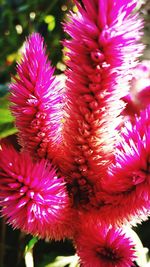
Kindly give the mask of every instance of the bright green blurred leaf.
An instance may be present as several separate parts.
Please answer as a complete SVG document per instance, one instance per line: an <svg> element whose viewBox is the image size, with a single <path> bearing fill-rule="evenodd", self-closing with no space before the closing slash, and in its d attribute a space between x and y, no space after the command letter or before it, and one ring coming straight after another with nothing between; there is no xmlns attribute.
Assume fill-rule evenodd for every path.
<svg viewBox="0 0 150 267"><path fill-rule="evenodd" d="M3 108L8 109L9 107L9 105L8 94L6 95L1 98L0 99L0 109Z"/></svg>
<svg viewBox="0 0 150 267"><path fill-rule="evenodd" d="M9 123L7 122L12 122L14 119L11 114L9 110L7 109L0 108L0 124Z"/></svg>
<svg viewBox="0 0 150 267"><path fill-rule="evenodd" d="M0 124L4 124L9 123L14 121L14 119L12 115L11 114L10 109L9 111L9 107L8 94L7 96L0 98Z"/></svg>
<svg viewBox="0 0 150 267"><path fill-rule="evenodd" d="M38 241L38 238L37 237L33 237L28 243L25 248L25 255L28 251L32 250L35 245Z"/></svg>
<svg viewBox="0 0 150 267"><path fill-rule="evenodd" d="M49 31L53 31L53 29L54 29L56 24L55 19L56 18L52 15L46 15L44 19L45 23L49 24L48 25L48 29Z"/></svg>
<svg viewBox="0 0 150 267"><path fill-rule="evenodd" d="M25 263L26 267L34 267L34 262L33 253L33 249L35 245L38 241L38 238L37 237L33 237L28 243L25 248L24 255Z"/></svg>
<svg viewBox="0 0 150 267"><path fill-rule="evenodd" d="M0 98L0 138L4 138L8 136L17 132L17 130L14 126L14 119L10 112L9 107L8 94L4 96L5 97Z"/></svg>

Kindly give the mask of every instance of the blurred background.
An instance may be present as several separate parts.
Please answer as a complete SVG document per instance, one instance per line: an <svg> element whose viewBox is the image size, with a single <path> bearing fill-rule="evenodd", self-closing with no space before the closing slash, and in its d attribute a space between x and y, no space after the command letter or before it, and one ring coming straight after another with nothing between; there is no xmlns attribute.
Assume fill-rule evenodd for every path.
<svg viewBox="0 0 150 267"><path fill-rule="evenodd" d="M67 10L72 10L76 13L76 8L71 0L21 0L0 0L0 138L8 137L16 133L12 117L8 107L8 98L9 92L8 85L11 79L11 76L15 75L15 69L16 61L19 60L25 39L31 32L38 32L42 34L45 40L49 57L56 69L56 74L61 74L65 69L64 59L63 55L62 46L60 41L67 37L64 33L62 27L62 21L65 21ZM0 218L0 267L33 267L33 257L34 259L34 267L50 267L77 266L76 258L64 257L61 258L57 256L69 256L74 254L75 252L70 241L58 242L53 242L49 243L44 241L40 241L32 237L13 230L8 226L6 226L4 220ZM141 59L150 59L150 1L139 0L137 7L145 21L143 41L146 46L144 53ZM142 241L144 246L150 249L150 223L147 221L135 229ZM14 136L10 139L15 142Z"/></svg>

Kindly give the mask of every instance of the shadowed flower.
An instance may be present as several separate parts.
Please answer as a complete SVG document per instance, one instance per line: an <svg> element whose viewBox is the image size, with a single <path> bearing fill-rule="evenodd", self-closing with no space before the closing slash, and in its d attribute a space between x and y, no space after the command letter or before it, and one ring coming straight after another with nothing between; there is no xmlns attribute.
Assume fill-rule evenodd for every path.
<svg viewBox="0 0 150 267"><path fill-rule="evenodd" d="M66 226L69 214L69 202L64 183L62 178L58 179L55 171L47 160L43 159L36 163L33 163L29 155L25 153L19 153L12 147L2 145L2 149L0 151L0 203L2 215L6 218L7 222L16 228L31 234L36 235L42 238L53 239L59 239L63 238L67 235L70 235L71 227Z"/></svg>
<svg viewBox="0 0 150 267"><path fill-rule="evenodd" d="M123 108L123 102L119 99L126 95L128 91L127 82L129 78L128 75L134 65L137 58L141 53L143 46L137 43L141 35L139 31L142 25L141 20L137 20L137 15L130 15L136 4L136 1L126 0L121 1L101 0L82 0L82 7L77 0L75 2L78 7L78 12L69 16L69 21L64 26L66 31L71 37L70 41L65 41L64 44L67 48L67 61L68 69L66 73L67 78L66 87L66 96L65 117L63 128L63 137L64 141L62 147L63 159L60 163L62 172L67 178L69 192L75 206L86 209L91 206L96 207L100 205L96 201L95 196L100 189L100 181L101 177L105 177L107 168L112 161L114 145L118 136L116 128L120 123L121 119L119 115ZM132 54L132 62L129 55ZM124 84L121 88L119 84Z"/></svg>
<svg viewBox="0 0 150 267"><path fill-rule="evenodd" d="M62 94L59 82L53 77L54 70L51 66L46 55L46 50L44 46L42 37L38 34L34 32L27 40L25 44L25 51L22 59L20 63L17 67L17 75L11 85L11 97L10 99L12 103L11 108L12 112L15 117L16 125L19 131L19 141L24 150L30 152L32 156L54 158L57 149L61 141L61 121L62 117L61 110L61 106Z"/></svg>
<svg viewBox="0 0 150 267"><path fill-rule="evenodd" d="M107 211L109 220L113 219L114 222L119 220L126 221L130 220L135 217L134 224L142 219L142 213L143 215L143 220L146 214L148 216L149 212L148 211L150 207L150 120L149 122L150 114L150 107L140 113L140 118L136 117L135 121L135 125L133 125L129 122L126 122L125 127L122 131L121 139L116 149L115 158L115 162L110 167L108 171L108 177L102 181L102 188L109 194L105 194L104 201L106 204L105 211ZM110 210L114 212L109 214Z"/></svg>
<svg viewBox="0 0 150 267"><path fill-rule="evenodd" d="M120 230L114 228L108 227L105 225L91 225L84 228L80 234L76 241L77 250L77 254L79 255L81 263L83 267L120 267L131 267L134 259L135 259L133 245L130 239Z"/></svg>

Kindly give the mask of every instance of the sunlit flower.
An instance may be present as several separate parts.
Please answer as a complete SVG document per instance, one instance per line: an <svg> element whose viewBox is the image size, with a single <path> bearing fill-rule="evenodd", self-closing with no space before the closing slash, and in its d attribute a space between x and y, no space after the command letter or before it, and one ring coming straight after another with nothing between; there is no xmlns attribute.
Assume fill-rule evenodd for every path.
<svg viewBox="0 0 150 267"><path fill-rule="evenodd" d="M125 234L120 230L114 228L108 227L105 225L92 225L84 228L77 239L76 243L77 249L77 254L80 256L81 266L86 267L123 267L131 267L134 259L135 258L134 253L133 244L129 238L125 236Z"/></svg>
<svg viewBox="0 0 150 267"><path fill-rule="evenodd" d="M65 30L71 37L70 41L65 41L64 44L67 48L67 61L68 69L66 73L67 78L66 87L66 100L65 115L63 129L63 145L62 147L63 159L60 163L63 174L67 177L69 192L73 200L74 205L86 209L91 206L95 208L99 207L96 198L97 192L101 190L99 182L102 177L105 177L106 170L112 161L114 145L118 137L116 128L120 123L120 117L119 115L123 108L123 102L119 99L128 94L127 80L129 79L128 75L135 63L142 50L143 46L137 43L141 35L139 31L142 25L141 20L138 20L137 15L130 15L136 4L135 1L128 0L118 1L83 0L81 6L77 0L78 12L69 16L69 22L65 23Z"/></svg>
<svg viewBox="0 0 150 267"><path fill-rule="evenodd" d="M146 218L150 209L150 114L150 106L140 114L139 101L149 94L149 87L144 87L143 92L138 92L136 101L133 101L129 88L129 82L132 78L131 71L136 65L143 48L139 42L141 35L140 31L143 23L133 11L136 5L137 0L84 0L80 1L75 0L78 10L75 14L71 12L64 26L65 31L72 38L64 41L67 66L66 77L66 87L62 94L61 85L53 75L54 71L46 55L46 50L42 37L36 33L32 34L25 43L25 50L21 61L17 67L17 74L10 86L11 110L14 116L18 132L19 147L17 152L10 144L11 140L7 139L1 142L0 151L0 204L2 216L15 228L42 238L59 240L67 237L72 238L80 258L81 266L88 267L130 267L135 259L133 245L129 238L118 227L127 222L133 223L133 218L137 223L137 218ZM130 121L125 123L122 118L129 106L132 115L139 114L133 118L135 123Z"/></svg>
<svg viewBox="0 0 150 267"><path fill-rule="evenodd" d="M113 218L113 222L122 221L131 221L135 216L138 220L138 221L142 219L142 214L148 216L149 212L148 211L150 207L150 142L150 107L140 113L140 117L135 119L135 125L133 125L129 122L125 123L125 127L122 131L121 139L116 149L115 158L115 162L110 167L108 171L108 175L107 179L103 180L102 183L104 191L108 193L104 197L104 201L106 205L105 209L110 220ZM113 212L109 215L109 210L113 210Z"/></svg>
<svg viewBox="0 0 150 267"><path fill-rule="evenodd" d="M62 178L58 179L55 171L47 160L43 159L36 163L33 162L28 154L18 152L12 147L2 145L2 149L0 151L0 203L2 215L6 218L7 222L13 226L13 227L42 238L53 239L60 239L71 233L71 227L66 226L70 214L69 211L69 200L66 191L64 182Z"/></svg>
<svg viewBox="0 0 150 267"><path fill-rule="evenodd" d="M24 150L30 152L33 156L54 158L57 149L61 141L61 121L62 117L61 110L61 105L62 95L61 88L58 81L53 77L54 70L51 66L46 55L46 49L44 45L42 37L38 34L34 32L27 40L25 44L25 51L22 59L17 68L17 75L11 85L11 109L15 119L16 125L19 131L19 141Z"/></svg>

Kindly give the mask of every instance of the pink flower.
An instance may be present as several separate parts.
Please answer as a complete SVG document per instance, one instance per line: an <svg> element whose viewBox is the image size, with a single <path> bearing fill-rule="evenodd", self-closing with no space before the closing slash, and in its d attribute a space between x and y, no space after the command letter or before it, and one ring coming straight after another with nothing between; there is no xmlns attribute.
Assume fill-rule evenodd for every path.
<svg viewBox="0 0 150 267"><path fill-rule="evenodd" d="M81 264L84 267L122 267L131 267L132 263L135 258L133 246L134 246L129 238L125 236L125 235L121 230L106 226L107 225L92 225L83 228L82 231L76 240L77 252L80 258Z"/></svg>
<svg viewBox="0 0 150 267"><path fill-rule="evenodd" d="M43 159L38 162L34 163L28 154L17 152L13 147L2 145L2 149L0 151L0 203L2 215L6 218L7 222L13 226L13 227L42 238L51 239L60 239L71 234L71 228L68 222L70 214L69 207L69 201L63 178L58 179L55 171L49 162Z"/></svg>
<svg viewBox="0 0 150 267"><path fill-rule="evenodd" d="M62 115L61 110L62 92L58 81L53 77L54 70L51 66L46 55L46 50L44 46L42 37L38 34L34 32L28 39L25 44L25 51L21 63L17 67L17 75L11 85L11 103L12 101L11 109L16 121L16 125L19 131L19 141L24 151L29 151L31 155L42 158L45 157L54 158L58 147L61 142L61 123Z"/></svg>
<svg viewBox="0 0 150 267"><path fill-rule="evenodd" d="M135 121L135 125L133 125L129 122L126 122L125 127L122 131L121 139L116 149L115 160L108 170L108 175L107 179L103 180L102 183L103 190L108 194L102 196L105 198L103 199L106 206L103 208L102 212L107 212L108 218L109 221L118 222L124 222L128 221L132 223L136 223L143 219L146 219L149 213L148 211L150 207L150 164L149 160L150 152L150 123L149 119L150 115L150 105L147 109L140 113L140 118L136 117ZM114 211L109 214L112 209ZM130 221L134 219L134 222Z"/></svg>
<svg viewBox="0 0 150 267"><path fill-rule="evenodd" d="M134 65L137 58L141 53L143 46L137 43L141 35L139 31L142 25L141 21L137 19L137 15L130 15L133 9L136 1L126 0L121 1L83 0L83 6L81 6L77 0L78 12L69 16L70 21L65 24L65 30L71 36L71 40L63 42L68 49L67 55L69 58L67 62L68 68L67 72L66 95L65 118L63 128L63 144L62 149L63 161L60 162L61 169L66 178L70 195L73 200L74 206L86 209L99 207L99 203L96 198L98 193L101 189L100 180L106 176L106 171L113 158L114 145L118 137L116 129L121 120L119 115L123 108L123 102L119 99L126 95L128 91L127 81L129 77L128 75ZM132 62L130 55L132 53Z"/></svg>
<svg viewBox="0 0 150 267"><path fill-rule="evenodd" d="M11 85L11 110L14 115L19 133L19 142L22 148L20 153L3 141L0 150L0 205L2 214L13 227L42 238L59 240L67 237L72 238L77 247L77 252L80 257L82 266L89 267L131 267L134 257L133 245L129 239L122 231L115 227L138 217L147 216L150 205L149 175L150 135L150 107L135 118L135 125L128 121L122 130L121 126L122 119L120 115L124 110L126 97L130 103L129 87L128 83L132 76L131 69L135 67L138 56L142 53L143 46L138 43L141 35L140 31L142 24L137 15L132 12L136 5L136 0L84 0L80 1L75 0L79 11L75 14L70 13L69 20L65 25L66 32L70 35L71 40L63 42L67 49L66 55L68 56L66 76L66 95L63 99L60 83L53 76L54 70L48 61L42 37L38 34L32 34L26 42L22 61L17 67L17 75ZM57 171L52 167L51 161L57 165Z"/></svg>

